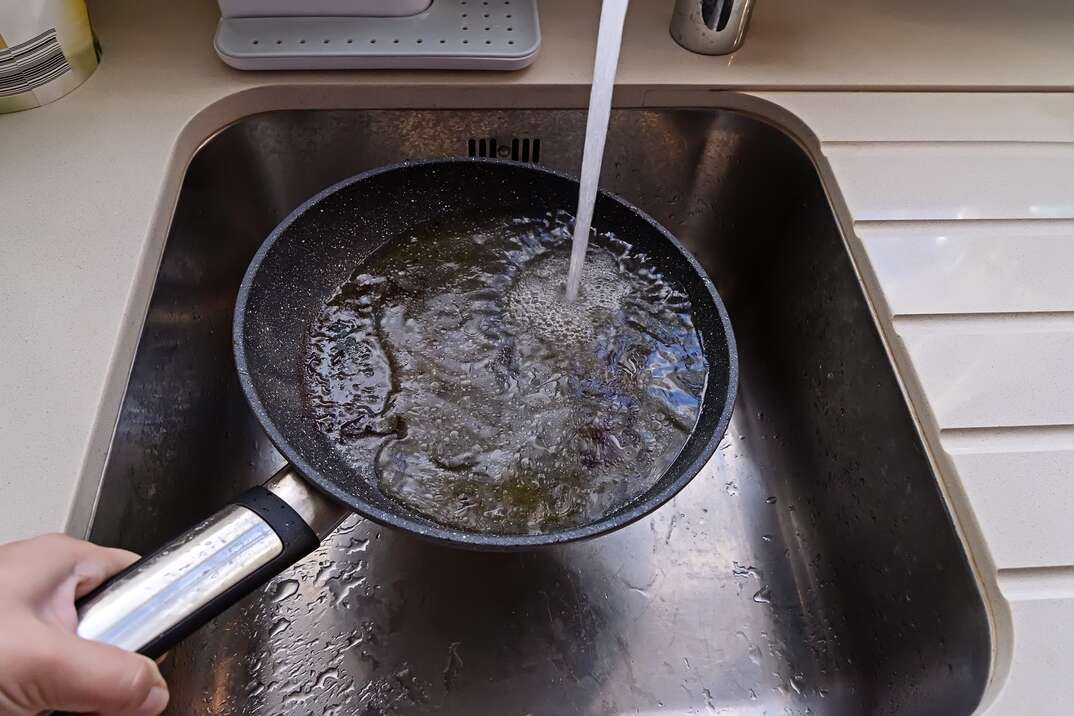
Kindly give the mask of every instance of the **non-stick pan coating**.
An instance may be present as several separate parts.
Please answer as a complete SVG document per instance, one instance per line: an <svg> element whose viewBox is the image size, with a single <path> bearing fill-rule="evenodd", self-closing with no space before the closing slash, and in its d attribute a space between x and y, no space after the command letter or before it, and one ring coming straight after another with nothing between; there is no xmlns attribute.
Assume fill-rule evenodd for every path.
<svg viewBox="0 0 1074 716"><path fill-rule="evenodd" d="M517 549L593 537L632 522L668 500L700 470L724 435L731 413L737 382L737 356L730 324L719 296L699 265L662 226L628 203L602 192L598 198L593 225L599 231L609 231L646 254L688 293L709 366L708 380L697 426L669 470L648 492L593 524L537 535L474 534L440 526L379 492L373 465L357 473L345 464L318 429L306 406L303 377L310 329L327 299L373 249L419 224L439 218L485 210L492 214L543 217L549 212L575 208L578 184L567 176L517 163L493 160L448 159L385 167L338 182L294 210L268 237L251 262L241 286L235 309L233 344L240 382L252 408L275 446L308 480L358 513L383 524L406 529L435 540L480 549Z"/></svg>

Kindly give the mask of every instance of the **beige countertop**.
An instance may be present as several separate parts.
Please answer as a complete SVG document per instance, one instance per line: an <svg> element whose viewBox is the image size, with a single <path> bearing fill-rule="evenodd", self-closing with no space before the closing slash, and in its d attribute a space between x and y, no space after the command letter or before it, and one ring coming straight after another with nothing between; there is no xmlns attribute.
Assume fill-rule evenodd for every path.
<svg viewBox="0 0 1074 716"><path fill-rule="evenodd" d="M1074 63L1070 42L1074 2L1049 0L1034 3L1031 15L1017 4L985 0L968 13L963 2L760 1L745 47L730 58L701 57L681 50L667 35L672 0L635 0L628 19L616 96L617 106L760 106L796 128L827 178L851 249L938 466L941 481L992 606L997 665L982 707L995 714L1064 713L1074 694L1067 644L1074 643L1074 543L1068 537L1074 490L1074 286ZM84 534L185 164L208 135L243 115L278 108L580 106L586 101L598 6L594 1L541 0L544 46L534 66L518 73L413 72L243 73L226 68L211 52L215 3L114 0L89 3L104 51L102 66L80 89L52 105L0 118L0 325L0 445L7 460L0 478L0 541L53 529Z"/></svg>

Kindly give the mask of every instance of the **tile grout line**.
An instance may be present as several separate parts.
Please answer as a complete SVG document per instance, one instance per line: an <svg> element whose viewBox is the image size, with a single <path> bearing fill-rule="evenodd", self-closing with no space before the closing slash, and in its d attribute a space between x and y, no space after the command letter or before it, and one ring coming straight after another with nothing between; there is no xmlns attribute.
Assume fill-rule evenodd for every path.
<svg viewBox="0 0 1074 716"><path fill-rule="evenodd" d="M987 333L998 334L1059 333L1074 332L1074 309L1041 311L961 313L896 313L892 315L892 323L897 333L906 337L928 333L964 334L968 333L977 334Z"/></svg>
<svg viewBox="0 0 1074 716"><path fill-rule="evenodd" d="M1074 308L1068 309L1029 311L990 311L968 312L936 313L921 312L917 313L892 313L892 319L907 321L930 320L945 320L955 322L973 322L989 320L1003 321L1029 319L1058 320L1064 320L1074 317Z"/></svg>
<svg viewBox="0 0 1074 716"><path fill-rule="evenodd" d="M864 140L852 140L823 140L820 146L845 147L881 148L942 148L951 147L964 148L985 147L992 148L1013 147L1060 148L1074 149L1074 140L1045 140L1039 141L1028 139L1002 139L994 140L980 139L958 140L944 139L932 140L926 139Z"/></svg>
<svg viewBox="0 0 1074 716"><path fill-rule="evenodd" d="M940 430L940 441L945 451L952 455L1021 452L1074 451L1074 424L1054 425L997 426L977 427L944 428Z"/></svg>
<svg viewBox="0 0 1074 716"><path fill-rule="evenodd" d="M973 228L999 228L1006 225L1015 226L1044 226L1074 229L1074 218L1050 217L1030 217L988 218L975 217L971 218L919 218L897 219L852 219L853 227L860 226L869 229L888 228L911 229L943 228L947 229L955 225L967 231Z"/></svg>
<svg viewBox="0 0 1074 716"><path fill-rule="evenodd" d="M1010 601L1024 601L1074 599L1074 565L1069 566L1057 566L1014 568L1005 568L997 571L997 579L1001 592Z"/></svg>

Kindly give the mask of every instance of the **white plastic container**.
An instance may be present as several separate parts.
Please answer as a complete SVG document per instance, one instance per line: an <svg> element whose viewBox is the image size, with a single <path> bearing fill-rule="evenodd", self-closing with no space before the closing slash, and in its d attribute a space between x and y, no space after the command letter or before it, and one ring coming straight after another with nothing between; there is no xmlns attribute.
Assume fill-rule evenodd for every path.
<svg viewBox="0 0 1074 716"><path fill-rule="evenodd" d="M516 70L531 64L541 47L537 0L434 0L425 11L409 16L271 16L221 17L214 39L214 48L225 64L241 70L423 69ZM468 20L471 13L482 14L481 23ZM394 0L400 6L405 0Z"/></svg>
<svg viewBox="0 0 1074 716"><path fill-rule="evenodd" d="M344 17L353 16L376 17L395 17L415 15L425 11L431 4L433 0L219 0L222 17Z"/></svg>

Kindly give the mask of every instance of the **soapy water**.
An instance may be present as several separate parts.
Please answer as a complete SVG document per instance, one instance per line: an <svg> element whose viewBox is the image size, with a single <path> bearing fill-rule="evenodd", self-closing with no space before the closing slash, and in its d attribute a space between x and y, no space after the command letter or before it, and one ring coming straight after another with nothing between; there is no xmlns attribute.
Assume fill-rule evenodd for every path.
<svg viewBox="0 0 1074 716"><path fill-rule="evenodd" d="M373 463L381 491L437 523L470 531L506 534L539 533L588 523L632 501L656 483L681 450L697 419L708 370L686 295L641 253L611 235L597 235L588 249L579 299L568 304L564 285L570 253L569 216L559 215L537 219L486 216L428 223L387 244L365 260L328 301L310 336L306 381L309 408L334 449L358 471Z"/></svg>

